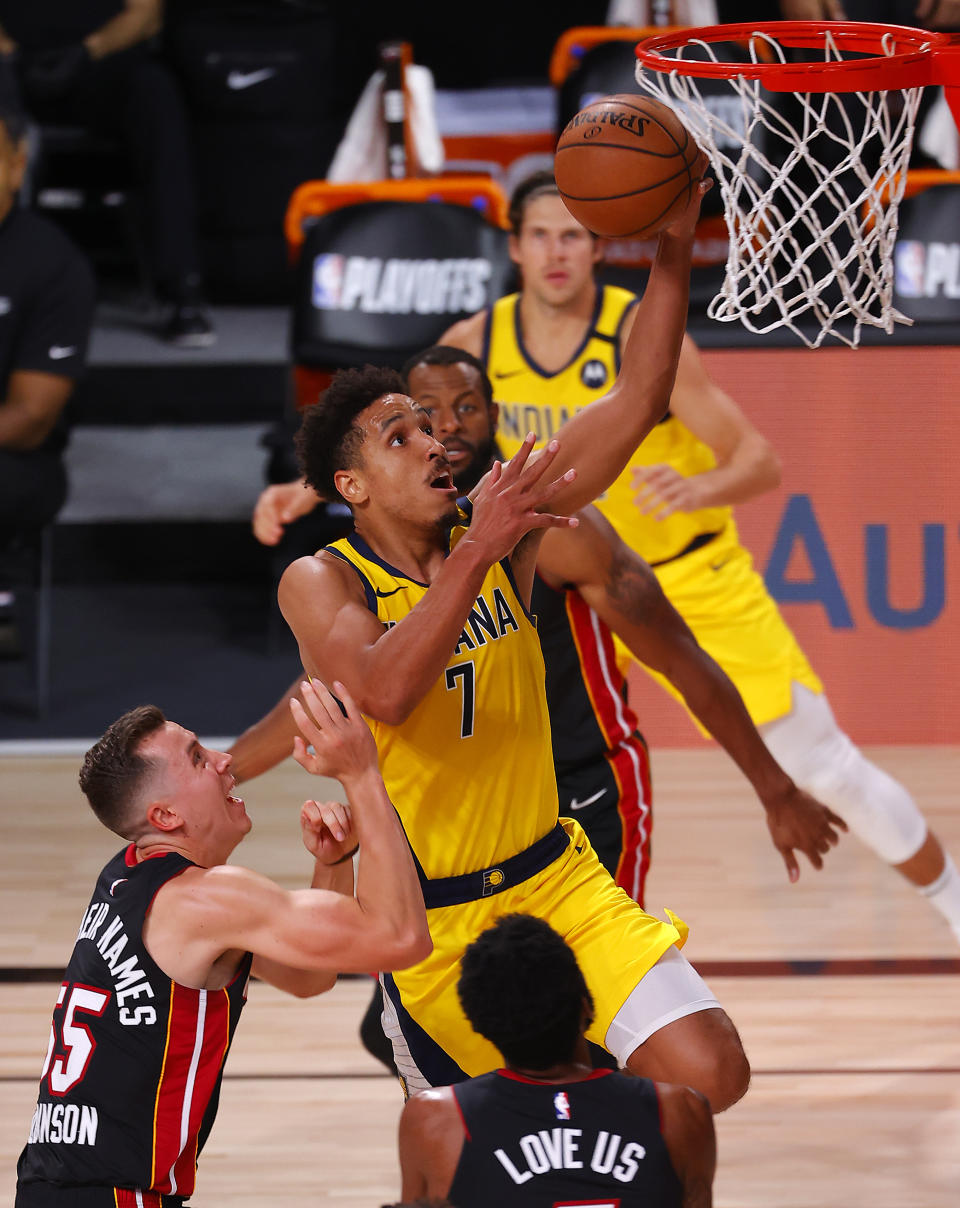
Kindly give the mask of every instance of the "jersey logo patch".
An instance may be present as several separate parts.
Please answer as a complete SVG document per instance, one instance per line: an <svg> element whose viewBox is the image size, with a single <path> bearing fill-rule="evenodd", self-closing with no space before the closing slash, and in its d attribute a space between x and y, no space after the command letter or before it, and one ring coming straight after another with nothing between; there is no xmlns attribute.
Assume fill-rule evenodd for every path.
<svg viewBox="0 0 960 1208"><path fill-rule="evenodd" d="M388 591L384 591L375 588L375 595L380 598L387 598L400 591L406 589L406 585L402 585Z"/></svg>
<svg viewBox="0 0 960 1208"><path fill-rule="evenodd" d="M560 1091L554 1095L553 1101L555 1110L556 1118L562 1120L571 1120L571 1112L569 1098L566 1092Z"/></svg>
<svg viewBox="0 0 960 1208"><path fill-rule="evenodd" d="M505 878L504 874L500 868L491 868L483 871L482 878L483 887L482 890L482 896L489 896L497 892L504 886Z"/></svg>
<svg viewBox="0 0 960 1208"><path fill-rule="evenodd" d="M583 385L591 389L602 387L607 382L608 374L606 365L598 359L592 359L585 362L581 369L580 375Z"/></svg>

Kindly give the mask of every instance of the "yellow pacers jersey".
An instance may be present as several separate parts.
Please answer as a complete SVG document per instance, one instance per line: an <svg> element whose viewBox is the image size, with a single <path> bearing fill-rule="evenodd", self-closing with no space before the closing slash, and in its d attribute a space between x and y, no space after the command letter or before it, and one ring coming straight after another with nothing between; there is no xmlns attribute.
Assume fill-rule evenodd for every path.
<svg viewBox="0 0 960 1208"><path fill-rule="evenodd" d="M405 828L411 846L428 879L456 875L498 864L542 838L557 823L558 801L544 683L544 666L535 624L519 599L507 559L491 568L444 672L406 721L394 727L368 718L376 740L384 782ZM380 559L356 533L327 547L329 552L352 564L362 578L371 610L387 627L403 619L425 595L428 585L410 578ZM452 529L451 549L466 531L465 524Z"/></svg>
<svg viewBox="0 0 960 1208"><path fill-rule="evenodd" d="M566 366L551 375L538 366L525 348L519 321L518 294L508 296L494 303L486 325L484 357L499 410L498 442L504 454L512 457L529 431L535 432L538 444L550 439L568 418L609 391L619 370L620 333L626 316L637 296L616 286L598 287L596 309L585 340ZM714 507L690 514L676 513L662 522L643 515L635 505L634 467L666 463L686 477L704 472L717 464L711 450L669 413L643 441L623 473L596 503L625 541L648 562L657 563L676 556L701 534L718 532L734 524L731 507Z"/></svg>

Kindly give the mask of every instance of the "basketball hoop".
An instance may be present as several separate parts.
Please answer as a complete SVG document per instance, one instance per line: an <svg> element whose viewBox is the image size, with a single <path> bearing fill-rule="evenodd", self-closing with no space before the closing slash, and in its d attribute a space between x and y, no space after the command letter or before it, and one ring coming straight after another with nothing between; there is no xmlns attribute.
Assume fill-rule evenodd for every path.
<svg viewBox="0 0 960 1208"><path fill-rule="evenodd" d="M829 334L856 348L864 325L892 332L895 322L913 322L893 307L893 250L922 87L941 83L960 126L960 44L948 35L889 25L846 22L786 21L693 28L644 39L636 48L639 85L675 109L711 162L712 173L721 192L729 238L725 282L707 310L710 317L726 323L738 319L750 330L761 334L785 326L810 347L818 347Z"/></svg>

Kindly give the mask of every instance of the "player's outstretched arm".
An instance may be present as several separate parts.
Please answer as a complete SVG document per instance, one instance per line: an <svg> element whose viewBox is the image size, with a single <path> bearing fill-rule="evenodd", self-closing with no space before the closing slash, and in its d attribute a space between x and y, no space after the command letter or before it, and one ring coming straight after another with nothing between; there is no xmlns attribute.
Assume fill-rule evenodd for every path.
<svg viewBox="0 0 960 1208"><path fill-rule="evenodd" d="M637 505L643 513L662 519L676 512L692 512L703 508L741 503L776 488L781 478L780 461L772 446L748 419L733 400L708 374L693 340L687 335L684 339L670 406L671 413L714 452L717 465L700 473L684 477L667 463L634 468L633 475Z"/></svg>
<svg viewBox="0 0 960 1208"><path fill-rule="evenodd" d="M575 465L578 478L553 500L553 511L569 513L586 505L607 489L624 468L636 448L667 411L674 384L687 315L692 244L701 201L711 182L702 182L682 217L660 234L657 255L629 337L624 348L620 371L610 392L566 421L557 434L561 448L554 468L555 474Z"/></svg>
<svg viewBox="0 0 960 1208"><path fill-rule="evenodd" d="M291 698L300 695L301 674L290 686L268 713L251 725L235 740L228 752L232 757L231 770L238 784L249 780L268 771L293 754L295 737L299 731L291 712L289 703Z"/></svg>
<svg viewBox="0 0 960 1208"><path fill-rule="evenodd" d="M683 1189L682 1208L712 1208L713 1200L712 1190L716 1166L716 1138L713 1118L709 1104L704 1096L688 1087L661 1083L656 1083L660 1106L663 1136L673 1166Z"/></svg>
<svg viewBox="0 0 960 1208"><path fill-rule="evenodd" d="M346 791L354 835L345 827L346 820L335 804L306 803L301 822L305 842L321 865L348 854L341 849L354 841L359 844L356 896L348 895L345 882L327 882L328 887L288 891L254 871L228 865L189 870L160 890L148 940L151 953L168 975L176 977L188 965L194 972L178 979L197 986L198 970L209 969L225 951L252 951L266 976L284 986L284 970L358 971L402 969L427 957L431 948L421 890L409 845L379 773L373 736L343 684L336 687L346 713L322 684L303 683L300 700L291 702L301 732L294 755L309 772L338 779Z"/></svg>
<svg viewBox="0 0 960 1208"><path fill-rule="evenodd" d="M252 528L257 541L268 546L274 546L279 543L287 526L297 519L312 512L321 501L320 496L302 478L288 483L273 484L265 488L257 499L252 516Z"/></svg>
<svg viewBox="0 0 960 1208"><path fill-rule="evenodd" d="M691 711L743 771L764 807L772 841L783 858L791 881L796 881L800 874L795 851L803 852L815 868L822 868L822 857L839 839L838 831L847 829L842 819L795 785L766 748L735 685L699 642L663 592L651 568L623 542L603 516L592 506L580 512L581 525L576 531L548 533L541 548L538 569L552 584L573 583L581 595L642 663L661 674L680 692Z"/></svg>
<svg viewBox="0 0 960 1208"><path fill-rule="evenodd" d="M364 713L392 725L400 724L430 690L444 670L490 567L511 553L527 532L577 523L548 511L557 492L572 478L555 481L552 464L558 450L554 441L535 462L529 455L532 444L528 443L506 464L497 463L476 492L470 529L447 557L439 550L427 593L400 622L387 630L368 608L359 576L341 560L327 554L298 559L286 569L279 585L278 600L282 612L299 643L304 668L327 684L337 680L347 685Z"/></svg>
<svg viewBox="0 0 960 1208"><path fill-rule="evenodd" d="M310 888L316 890L326 890L352 897L354 890L353 857L359 845L349 806L339 801L321 801L310 800L303 803L301 811L301 829L304 845L314 858L314 872ZM337 974L335 969L308 970L294 967L260 954L253 959L252 974L297 997L312 997L329 990L336 983Z"/></svg>

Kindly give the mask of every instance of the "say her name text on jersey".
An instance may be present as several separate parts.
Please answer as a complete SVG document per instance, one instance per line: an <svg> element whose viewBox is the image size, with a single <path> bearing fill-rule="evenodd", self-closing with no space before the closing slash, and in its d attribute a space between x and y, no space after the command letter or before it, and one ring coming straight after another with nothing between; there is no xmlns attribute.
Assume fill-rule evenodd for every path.
<svg viewBox="0 0 960 1208"><path fill-rule="evenodd" d="M110 913L110 903L100 902L91 905L84 918L76 939L93 941L105 961L114 980L119 1022L126 1026L156 1023L156 1008L143 1004L132 1008L125 1005L127 999L155 998L154 990L134 953L121 963L120 959L129 942L128 936L124 933L122 920L114 915L97 939L97 935Z"/></svg>

